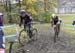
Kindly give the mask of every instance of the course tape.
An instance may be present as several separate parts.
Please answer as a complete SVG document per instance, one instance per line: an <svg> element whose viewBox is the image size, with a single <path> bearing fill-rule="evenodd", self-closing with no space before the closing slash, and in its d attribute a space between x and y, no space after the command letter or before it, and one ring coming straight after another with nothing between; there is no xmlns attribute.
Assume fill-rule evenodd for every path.
<svg viewBox="0 0 75 53"><path fill-rule="evenodd" d="M66 29L72 30L75 30L75 29L74 29L75 25L70 24L66 24L62 23L61 27L62 25L62 28L67 27ZM68 29L68 27L69 27L69 28Z"/></svg>
<svg viewBox="0 0 75 53"><path fill-rule="evenodd" d="M15 28L16 32L16 34L6 35L5 34L5 38L8 38L18 36L19 32L18 33L17 25L15 24L11 25L5 26L0 26L0 30L4 29L5 28Z"/></svg>
<svg viewBox="0 0 75 53"><path fill-rule="evenodd" d="M16 28L16 34L6 35L5 34L5 38L10 38L11 37L18 36L19 32L18 33L17 25L15 24L11 25L5 26L0 26L0 29L8 28L12 28L12 27ZM66 26L75 27L75 25L67 24L62 23L62 27ZM67 28L65 29L75 30L74 28Z"/></svg>
<svg viewBox="0 0 75 53"><path fill-rule="evenodd" d="M16 24L12 24L14 25L2 26L0 26L0 29L3 28L1 29L5 28L16 27Z"/></svg>

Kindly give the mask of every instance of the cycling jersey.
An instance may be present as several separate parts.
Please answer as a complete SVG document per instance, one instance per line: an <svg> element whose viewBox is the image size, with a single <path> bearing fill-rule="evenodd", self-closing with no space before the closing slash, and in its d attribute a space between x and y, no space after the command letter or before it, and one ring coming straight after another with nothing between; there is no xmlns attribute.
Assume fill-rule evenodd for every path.
<svg viewBox="0 0 75 53"><path fill-rule="evenodd" d="M31 22L32 20L31 15L30 17L27 13L24 17L20 16L20 20L21 18L20 23L20 27L23 22L24 19L24 28L28 27L29 29L28 28L29 37L32 38L31 32L32 34L31 27Z"/></svg>
<svg viewBox="0 0 75 53"><path fill-rule="evenodd" d="M55 18L53 18L52 19L54 25L62 23L61 22L61 20L56 18L57 17L59 16L55 16Z"/></svg>
<svg viewBox="0 0 75 53"><path fill-rule="evenodd" d="M30 16L26 14L24 17L20 16L20 20L21 18L20 23L21 24L22 24L24 19L24 24L26 24L30 22L31 22L31 20Z"/></svg>
<svg viewBox="0 0 75 53"><path fill-rule="evenodd" d="M0 15L0 26L3 26L3 19Z"/></svg>

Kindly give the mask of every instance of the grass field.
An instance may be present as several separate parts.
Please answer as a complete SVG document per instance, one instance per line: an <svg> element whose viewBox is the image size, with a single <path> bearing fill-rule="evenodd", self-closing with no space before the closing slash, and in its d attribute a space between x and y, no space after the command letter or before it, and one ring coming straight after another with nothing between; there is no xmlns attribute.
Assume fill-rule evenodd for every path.
<svg viewBox="0 0 75 53"><path fill-rule="evenodd" d="M72 23L75 19L75 14L69 14L65 15L60 15L60 17L63 21L64 24L67 25L65 24L72 25ZM63 31L64 31L69 34L73 34L71 36L75 34L75 27L73 26L63 26Z"/></svg>
<svg viewBox="0 0 75 53"><path fill-rule="evenodd" d="M66 15L59 15L61 19L62 17L63 22L66 24L72 24L73 20L75 20L75 14L68 14Z"/></svg>

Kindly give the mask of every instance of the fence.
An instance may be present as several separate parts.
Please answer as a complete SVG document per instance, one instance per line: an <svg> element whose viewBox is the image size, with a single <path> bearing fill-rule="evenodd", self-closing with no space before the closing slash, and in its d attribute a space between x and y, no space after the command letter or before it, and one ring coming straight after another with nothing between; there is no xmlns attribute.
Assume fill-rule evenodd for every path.
<svg viewBox="0 0 75 53"><path fill-rule="evenodd" d="M12 25L6 26L1 27L4 33L5 38L6 42L5 40L6 43L12 40L16 40L17 42L18 38L18 33L19 35L18 30L18 29L16 24Z"/></svg>

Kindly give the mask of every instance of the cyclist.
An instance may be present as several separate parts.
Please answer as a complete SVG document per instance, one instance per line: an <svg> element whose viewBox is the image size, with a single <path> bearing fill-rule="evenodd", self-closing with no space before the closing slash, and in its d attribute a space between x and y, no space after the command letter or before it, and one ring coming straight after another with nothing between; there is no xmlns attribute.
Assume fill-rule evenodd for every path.
<svg viewBox="0 0 75 53"><path fill-rule="evenodd" d="M5 40L3 31L1 27L3 26L3 13L0 13L0 53L5 53Z"/></svg>
<svg viewBox="0 0 75 53"><path fill-rule="evenodd" d="M75 21L73 21L72 25L75 25Z"/></svg>
<svg viewBox="0 0 75 53"><path fill-rule="evenodd" d="M60 27L62 20L60 20L60 19L57 15L53 14L52 13L51 25L51 26L55 28L54 29L55 35L57 35L57 39L60 31ZM57 33L55 32L57 31ZM57 29L57 30L56 30L56 29Z"/></svg>
<svg viewBox="0 0 75 53"><path fill-rule="evenodd" d="M30 40L32 37L31 25L32 17L31 16L27 14L25 10L20 10L20 22L19 26L21 27L21 26L24 20L24 28L28 27L29 30L28 31Z"/></svg>

